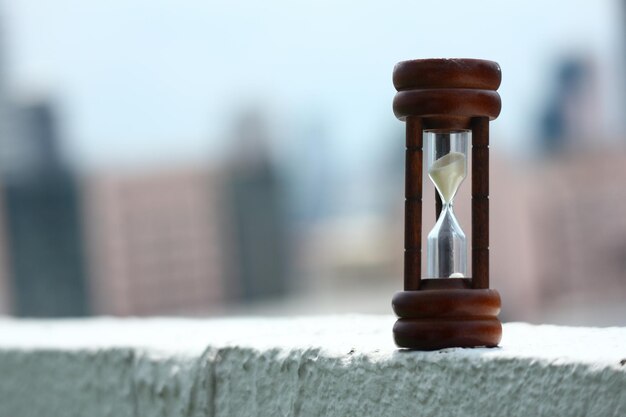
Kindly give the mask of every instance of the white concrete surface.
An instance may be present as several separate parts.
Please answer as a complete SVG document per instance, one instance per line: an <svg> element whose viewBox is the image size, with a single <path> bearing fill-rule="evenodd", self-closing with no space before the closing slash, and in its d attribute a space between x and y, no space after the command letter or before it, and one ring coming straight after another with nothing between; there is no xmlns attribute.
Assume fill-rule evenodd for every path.
<svg viewBox="0 0 626 417"><path fill-rule="evenodd" d="M205 320L173 319L124 320L103 318L59 321L23 321L0 318L0 417L54 416L504 416L626 416L626 328L583 328L506 324L500 349L452 349L434 352L396 351L391 338L392 316L339 316L284 319L227 319Z"/></svg>

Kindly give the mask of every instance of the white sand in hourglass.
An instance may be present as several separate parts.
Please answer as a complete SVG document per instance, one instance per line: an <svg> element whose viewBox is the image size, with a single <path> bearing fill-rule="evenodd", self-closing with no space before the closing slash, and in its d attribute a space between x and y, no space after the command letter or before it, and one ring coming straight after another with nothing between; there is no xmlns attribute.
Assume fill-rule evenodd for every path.
<svg viewBox="0 0 626 417"><path fill-rule="evenodd" d="M465 157L462 153L456 152L451 152L434 161L429 170L429 176L435 185L439 192L444 204L450 202L454 196L459 186L465 177L466 171L466 162Z"/></svg>

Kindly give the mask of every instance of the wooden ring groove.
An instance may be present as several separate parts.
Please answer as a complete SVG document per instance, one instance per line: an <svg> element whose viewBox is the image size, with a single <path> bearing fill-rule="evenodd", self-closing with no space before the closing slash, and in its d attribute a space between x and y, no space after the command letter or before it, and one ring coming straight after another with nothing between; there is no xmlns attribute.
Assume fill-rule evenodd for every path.
<svg viewBox="0 0 626 417"><path fill-rule="evenodd" d="M392 299L393 310L398 317L403 318L444 318L495 317L500 313L501 301L499 293L492 289L455 289L449 290L405 291L397 292Z"/></svg>
<svg viewBox="0 0 626 417"><path fill-rule="evenodd" d="M489 347L496 347L502 338L502 327L500 321L495 317L490 318L462 319L398 319L394 325L393 332L396 345L402 348L425 350L434 350L453 347L461 347L465 348L482 346Z"/></svg>
<svg viewBox="0 0 626 417"><path fill-rule="evenodd" d="M473 89L422 89L416 90L399 91L395 96L393 102L393 111L398 119L405 120L407 116L418 116L424 118L442 116L451 116L463 118L488 117L491 121L499 115L501 108L501 100L497 91Z"/></svg>

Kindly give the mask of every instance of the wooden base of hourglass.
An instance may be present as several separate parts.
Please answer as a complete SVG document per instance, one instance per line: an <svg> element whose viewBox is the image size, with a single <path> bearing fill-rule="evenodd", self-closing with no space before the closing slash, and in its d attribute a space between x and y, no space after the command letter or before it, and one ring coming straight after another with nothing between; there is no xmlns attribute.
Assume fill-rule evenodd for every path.
<svg viewBox="0 0 626 417"><path fill-rule="evenodd" d="M419 291L402 291L395 294L392 301L393 310L399 318L394 325L393 332L395 343L402 348L425 350L433 350L452 347L496 347L500 341L502 334L502 326L497 316L500 311L501 304L499 292L492 289L471 289L471 279L450 279L422 279Z"/></svg>

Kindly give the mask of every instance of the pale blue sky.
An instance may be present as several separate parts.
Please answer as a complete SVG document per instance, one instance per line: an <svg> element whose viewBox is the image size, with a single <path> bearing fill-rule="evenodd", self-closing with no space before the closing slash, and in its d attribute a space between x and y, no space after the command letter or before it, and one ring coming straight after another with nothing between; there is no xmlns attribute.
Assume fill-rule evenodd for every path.
<svg viewBox="0 0 626 417"><path fill-rule="evenodd" d="M611 57L620 48L619 5L618 1L453 1L427 2L299 1L102 0L4 0L5 50L8 84L16 94L50 93L60 105L67 153L84 166L157 161L172 159L197 159L220 154L237 110L252 103L264 106L283 140L298 129L297 124L311 117L326 120L333 153L350 165L368 160L381 146L381 136L403 126L393 120L391 74L394 63L402 59L432 57L473 57L499 61L504 75L501 91L504 105L502 115L492 129L509 150L521 149L534 127L528 122L545 92L552 62L568 50L582 50L590 53L609 76L617 69L617 60Z"/></svg>

